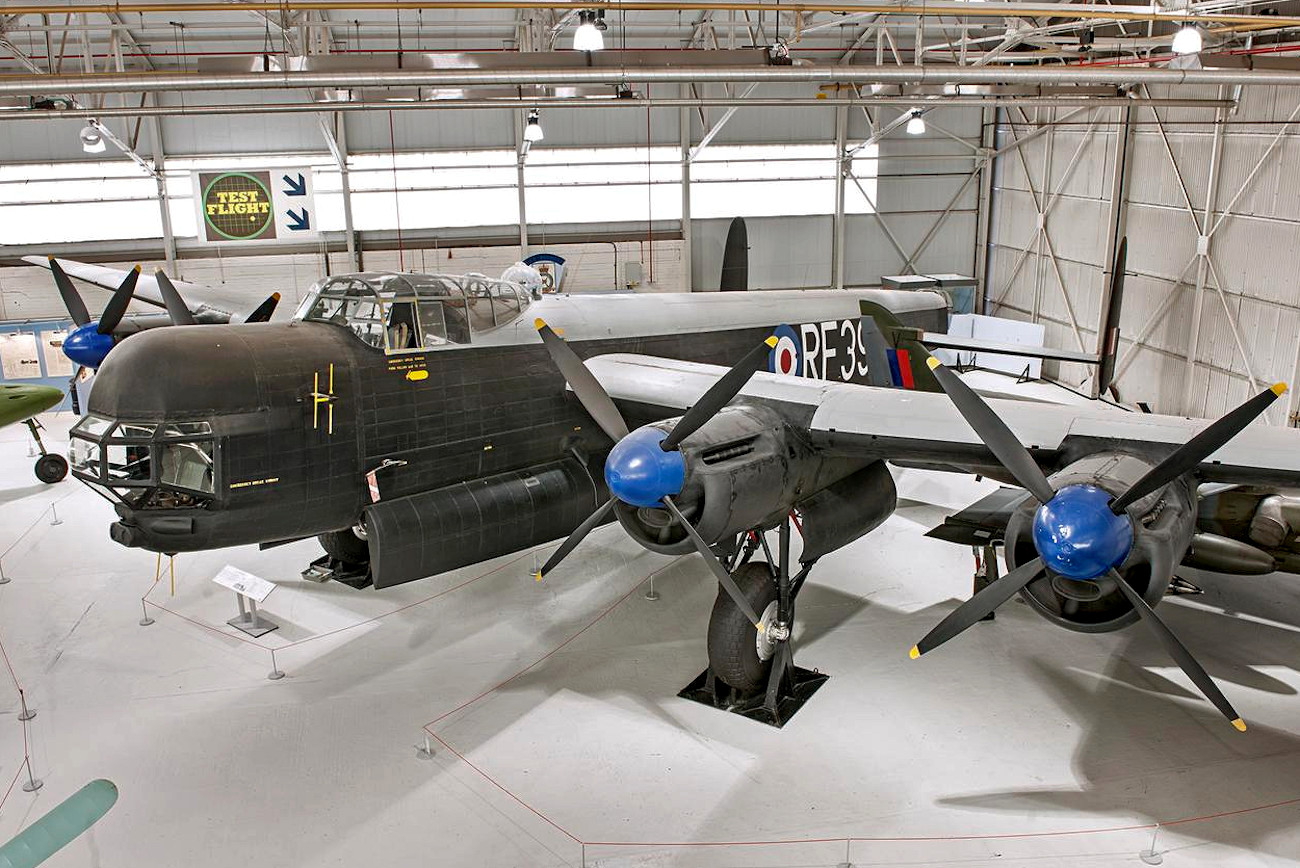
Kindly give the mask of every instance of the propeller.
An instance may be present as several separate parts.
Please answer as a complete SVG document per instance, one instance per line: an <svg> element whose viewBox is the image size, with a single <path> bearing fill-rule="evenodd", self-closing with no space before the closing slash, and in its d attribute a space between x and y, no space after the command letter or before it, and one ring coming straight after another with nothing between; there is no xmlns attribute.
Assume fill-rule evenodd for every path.
<svg viewBox="0 0 1300 868"><path fill-rule="evenodd" d="M163 270L159 269L155 275L158 286L167 311L173 325L193 325L198 324L192 312Z"/></svg>
<svg viewBox="0 0 1300 868"><path fill-rule="evenodd" d="M110 335L120 322L131 302L141 269L137 264L127 275L120 286L115 292L101 315L97 330L100 335Z"/></svg>
<svg viewBox="0 0 1300 868"><path fill-rule="evenodd" d="M1074 484L1055 490L1030 453L984 400L951 371L932 357L926 360L940 385L973 430L1010 473L1040 504L1033 521L1032 540L1038 555L992 583L952 612L909 651L914 660L969 628L1046 572L1081 582L1105 578L1111 580L1153 631L1182 670L1237 730L1245 731L1246 725L1208 675L1167 626L1117 569L1127 558L1133 546L1134 527L1126 507L1184 475L1240 432L1286 390L1285 384L1276 384L1216 421L1160 462L1117 498L1096 485Z"/></svg>
<svg viewBox="0 0 1300 868"><path fill-rule="evenodd" d="M49 257L49 263L56 284L66 308L76 325L81 326L88 324L92 319L85 304L69 278L55 258Z"/></svg>
<svg viewBox="0 0 1300 868"><path fill-rule="evenodd" d="M657 427L646 426L631 432L612 399L569 345L541 319L534 321L547 351L585 409L615 444L605 461L605 478L612 497L583 522L560 546L535 575L538 581L554 569L607 515L617 501L639 508L664 508L681 525L696 549L705 559L720 585L750 621L761 630L761 619L707 543L674 502L673 496L680 493L685 477L685 463L679 448L680 442L701 427L736 396L753 374L763 365L778 341L772 336L746 354L730 371L713 384L668 433Z"/></svg>
<svg viewBox="0 0 1300 868"><path fill-rule="evenodd" d="M280 293L276 292L269 296L245 318L244 322L249 323L268 322L273 314L281 297Z"/></svg>

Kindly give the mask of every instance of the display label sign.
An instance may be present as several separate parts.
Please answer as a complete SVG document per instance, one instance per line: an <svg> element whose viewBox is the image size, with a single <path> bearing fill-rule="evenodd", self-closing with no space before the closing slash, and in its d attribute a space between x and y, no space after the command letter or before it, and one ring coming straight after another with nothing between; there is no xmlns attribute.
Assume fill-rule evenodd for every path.
<svg viewBox="0 0 1300 868"><path fill-rule="evenodd" d="M42 376L37 344L37 335L29 332L16 332L0 335L0 369L5 380L34 379Z"/></svg>
<svg viewBox="0 0 1300 868"><path fill-rule="evenodd" d="M318 219L315 211L312 169L307 167L257 171L198 172L193 175L201 238L209 243L253 242L270 243L313 238L319 236Z"/></svg>
<svg viewBox="0 0 1300 868"><path fill-rule="evenodd" d="M230 589L241 595L252 599L259 604L263 602L276 587L273 583L228 564L213 578L213 582Z"/></svg>

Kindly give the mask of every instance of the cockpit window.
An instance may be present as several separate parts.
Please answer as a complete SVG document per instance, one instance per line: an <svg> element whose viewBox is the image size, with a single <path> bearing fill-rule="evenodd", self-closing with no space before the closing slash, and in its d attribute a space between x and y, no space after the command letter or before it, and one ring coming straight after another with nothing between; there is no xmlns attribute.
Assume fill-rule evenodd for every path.
<svg viewBox="0 0 1300 868"><path fill-rule="evenodd" d="M326 279L312 288L296 315L303 320L334 323L351 329L363 341L390 354L435 349L451 345L471 343L473 334L490 331L515 320L532 301L531 295L520 285L475 274L458 276L421 274L363 274Z"/></svg>
<svg viewBox="0 0 1300 868"><path fill-rule="evenodd" d="M166 486L172 486L212 494L214 490L214 476L211 443L186 443L168 443L161 446L161 460L160 483Z"/></svg>

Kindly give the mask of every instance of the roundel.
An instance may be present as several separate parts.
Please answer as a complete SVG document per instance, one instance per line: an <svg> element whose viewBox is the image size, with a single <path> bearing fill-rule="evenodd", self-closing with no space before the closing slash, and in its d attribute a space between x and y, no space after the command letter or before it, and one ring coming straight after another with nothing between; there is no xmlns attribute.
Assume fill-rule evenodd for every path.
<svg viewBox="0 0 1300 868"><path fill-rule="evenodd" d="M803 362L803 353L799 336L791 326L783 324L775 329L773 333L777 340L777 344L769 353L768 370L773 373L794 375L798 376L802 370Z"/></svg>

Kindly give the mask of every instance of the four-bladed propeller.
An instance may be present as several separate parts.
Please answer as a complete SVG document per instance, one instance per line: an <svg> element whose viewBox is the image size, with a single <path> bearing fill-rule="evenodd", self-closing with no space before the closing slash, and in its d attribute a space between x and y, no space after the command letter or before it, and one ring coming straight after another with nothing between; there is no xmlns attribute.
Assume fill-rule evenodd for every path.
<svg viewBox="0 0 1300 868"><path fill-rule="evenodd" d="M55 282L66 308L77 326L64 341L64 354L80 366L97 369L120 336L115 334L134 296L140 273L139 265L129 272L106 306L98 322L93 321L86 306L69 277L57 260L51 257L49 263ZM194 325L200 322L164 271L158 270L155 275L159 293L172 325ZM269 321L280 299L280 293L272 293L241 321L250 323Z"/></svg>
<svg viewBox="0 0 1300 868"><path fill-rule="evenodd" d="M992 409L954 373L932 358L927 361L940 385L973 430L1010 473L1040 504L1033 521L1032 540L1039 555L996 580L948 615L909 652L914 659L946 642L982 619L1046 572L1079 582L1104 578L1113 582L1152 630L1183 671L1238 730L1246 730L1243 721L1209 676L1142 597L1117 570L1131 552L1135 530L1126 508L1190 471L1240 432L1286 390L1285 384L1277 384L1216 421L1160 462L1117 498L1094 485L1067 485L1056 491L1029 452Z"/></svg>
<svg viewBox="0 0 1300 868"><path fill-rule="evenodd" d="M679 448L682 441L701 428L737 395L750 377L764 365L777 340L771 337L749 352L730 371L711 386L668 433L657 427L645 427L630 431L612 399L569 345L539 318L535 323L547 351L585 409L615 444L605 462L605 478L612 497L569 536L535 575L539 581L562 561L590 531L602 522L617 501L639 508L665 508L685 532L738 608L755 626L761 628L760 617L708 545L673 500L685 482L685 463Z"/></svg>

